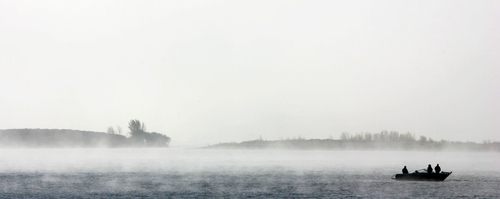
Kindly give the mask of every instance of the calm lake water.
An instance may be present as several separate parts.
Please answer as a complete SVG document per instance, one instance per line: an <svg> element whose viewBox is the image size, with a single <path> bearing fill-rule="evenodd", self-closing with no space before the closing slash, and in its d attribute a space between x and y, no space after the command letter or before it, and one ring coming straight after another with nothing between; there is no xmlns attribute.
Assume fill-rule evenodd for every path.
<svg viewBox="0 0 500 199"><path fill-rule="evenodd" d="M170 198L404 198L500 198L500 153L472 152L405 152L383 151L308 151L264 150L212 150L190 149L0 149L0 198ZM395 174L400 173L403 166L407 166L410 171L426 168L427 164L434 166L438 162L444 171L454 171L444 182L413 182L395 181L390 178Z"/></svg>

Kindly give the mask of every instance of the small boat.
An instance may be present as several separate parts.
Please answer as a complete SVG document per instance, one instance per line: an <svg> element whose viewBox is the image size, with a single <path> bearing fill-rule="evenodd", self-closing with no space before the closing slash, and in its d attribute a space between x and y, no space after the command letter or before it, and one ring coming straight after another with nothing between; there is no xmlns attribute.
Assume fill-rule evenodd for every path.
<svg viewBox="0 0 500 199"><path fill-rule="evenodd" d="M444 181L452 172L429 173L426 172L412 172L414 173L404 174L396 174L396 175L391 178L395 180L414 181Z"/></svg>

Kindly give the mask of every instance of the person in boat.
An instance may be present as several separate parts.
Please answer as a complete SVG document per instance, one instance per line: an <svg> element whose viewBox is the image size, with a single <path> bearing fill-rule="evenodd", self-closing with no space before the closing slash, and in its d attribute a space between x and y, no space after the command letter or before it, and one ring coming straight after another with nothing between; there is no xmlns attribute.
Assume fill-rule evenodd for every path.
<svg viewBox="0 0 500 199"><path fill-rule="evenodd" d="M435 166L435 171L436 173L440 173L441 171L441 169L438 163L436 167Z"/></svg>
<svg viewBox="0 0 500 199"><path fill-rule="evenodd" d="M429 164L427 168L427 173L432 173L433 170L431 164Z"/></svg>
<svg viewBox="0 0 500 199"><path fill-rule="evenodd" d="M404 174L408 174L408 171L405 165L403 169L402 170L403 175Z"/></svg>

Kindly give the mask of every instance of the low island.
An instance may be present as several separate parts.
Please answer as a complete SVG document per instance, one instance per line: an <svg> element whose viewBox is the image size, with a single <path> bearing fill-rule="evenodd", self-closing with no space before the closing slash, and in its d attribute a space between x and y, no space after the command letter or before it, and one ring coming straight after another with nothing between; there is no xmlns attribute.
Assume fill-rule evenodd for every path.
<svg viewBox="0 0 500 199"><path fill-rule="evenodd" d="M107 133L101 132L86 131L63 129L14 129L0 130L0 148L35 148L39 147L44 148L65 148L80 147L84 148L97 147L168 147L170 142L171 138L162 134L154 132L146 132L144 123L142 123L138 120L131 120L129 123L130 136L129 137L109 131Z"/></svg>
<svg viewBox="0 0 500 199"><path fill-rule="evenodd" d="M408 150L429 150L433 151L446 150L488 151L495 151L500 152L500 143L496 142L486 141L482 143L468 142L457 142L444 140L438 141L422 136L417 140L414 134L410 133L401 134L395 131L383 131L375 134L367 133L361 133L353 135L346 133L342 133L340 139L306 139L301 137L292 139L272 140L263 140L262 138L255 140L241 142L221 143L204 147L206 149L280 149L303 150Z"/></svg>

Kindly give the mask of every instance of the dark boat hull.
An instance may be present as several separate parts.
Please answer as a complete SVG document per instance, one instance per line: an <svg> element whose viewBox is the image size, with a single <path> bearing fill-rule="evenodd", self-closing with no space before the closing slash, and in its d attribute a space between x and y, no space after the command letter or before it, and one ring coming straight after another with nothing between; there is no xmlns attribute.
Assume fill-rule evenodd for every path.
<svg viewBox="0 0 500 199"><path fill-rule="evenodd" d="M443 181L452 173L450 172L443 172L439 173L421 173L401 174L396 174L394 179L396 180L413 181Z"/></svg>

